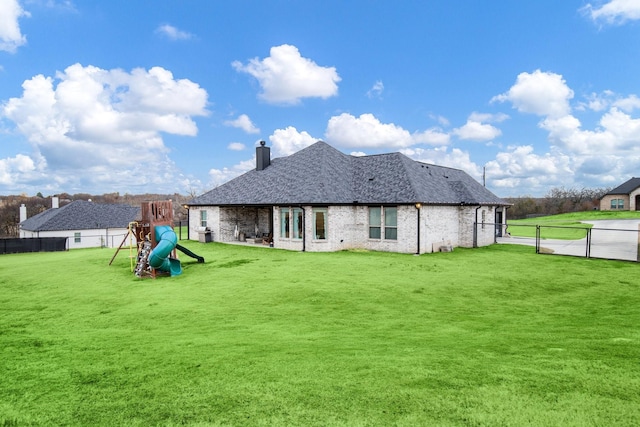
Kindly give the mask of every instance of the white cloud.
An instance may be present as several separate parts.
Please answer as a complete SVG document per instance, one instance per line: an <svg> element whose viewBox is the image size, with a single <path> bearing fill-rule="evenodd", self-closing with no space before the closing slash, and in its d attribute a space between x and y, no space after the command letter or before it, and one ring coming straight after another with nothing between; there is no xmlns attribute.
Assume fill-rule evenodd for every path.
<svg viewBox="0 0 640 427"><path fill-rule="evenodd" d="M632 95L625 98L619 99L614 102L613 105L626 112L631 112L637 109L640 109L640 99L636 95Z"/></svg>
<svg viewBox="0 0 640 427"><path fill-rule="evenodd" d="M640 20L640 2L637 0L611 0L598 7L594 7L590 2L580 10L590 16L593 21L602 22L609 24L622 24L631 20Z"/></svg>
<svg viewBox="0 0 640 427"><path fill-rule="evenodd" d="M536 72L532 74L521 73L515 84L507 93L494 97L493 101L510 101L519 111L543 116L538 127L548 132L549 152L542 155L535 154L531 146L510 147L508 151L499 153L495 160L487 164L487 173L493 175L493 186L516 189L521 186L530 188L534 192L550 185L571 186L573 182L595 186L609 186L634 175L640 166L640 118L631 117L631 113L640 107L640 101L636 95L623 97L609 90L587 95L586 102L579 102L576 111L603 112L594 129L585 129L579 118L572 114L569 102L574 94L559 74Z"/></svg>
<svg viewBox="0 0 640 427"><path fill-rule="evenodd" d="M11 185L25 175L29 174L36 171L36 165L32 158L21 154L16 155L18 156L12 158L0 159L0 184L7 185Z"/></svg>
<svg viewBox="0 0 640 427"><path fill-rule="evenodd" d="M226 147L230 150L235 151L242 151L246 149L246 148L245 144L238 142L232 142Z"/></svg>
<svg viewBox="0 0 640 427"><path fill-rule="evenodd" d="M290 126L285 129L277 129L269 138L271 145L271 151L272 157L282 157L290 155L318 141L305 131L300 132L295 128ZM213 169L209 170L210 186L215 187L220 185L256 167L255 153L252 158L247 160L242 161L230 168ZM244 150L244 145L237 143L231 143L228 148L233 149L232 146L238 145L242 145Z"/></svg>
<svg viewBox="0 0 640 427"><path fill-rule="evenodd" d="M508 151L498 153L495 160L490 161L485 165L487 182L492 187L503 192L511 192L506 195L520 195L520 187L528 188L535 193L544 192L551 185L557 185L561 183L570 187L573 180L573 170L571 166L571 160L568 156L557 153L540 156L533 152L533 147L527 145L525 146L509 147Z"/></svg>
<svg viewBox="0 0 640 427"><path fill-rule="evenodd" d="M262 60L257 58L251 59L247 65L235 60L232 64L236 71L246 73L257 79L262 89L259 97L269 103L280 104L298 104L302 98L317 97L325 99L337 95L338 91L337 83L341 80L336 71L335 67L321 67L308 58L303 58L295 46L287 45L283 45L270 48L270 56Z"/></svg>
<svg viewBox="0 0 640 427"><path fill-rule="evenodd" d="M58 73L55 78L38 75L24 82L22 97L10 99L2 105L0 116L13 121L17 131L25 136L34 149L34 156L43 157L50 172L69 185L83 185L90 189L106 182L112 188L120 184L126 185L162 182L175 168L167 156L168 150L163 141L161 133L192 136L197 135L197 127L192 117L206 115L207 92L189 80L174 79L172 73L157 66L149 70L135 69L130 73L117 69L104 70L97 67L75 64ZM154 168L147 168L145 164L153 164Z"/></svg>
<svg viewBox="0 0 640 427"><path fill-rule="evenodd" d="M412 134L403 128L392 123L381 123L374 115L367 113L356 117L346 112L338 116L330 117L325 134L327 141L339 146L351 148L404 148L421 143L436 145L449 144L449 136L436 128Z"/></svg>
<svg viewBox="0 0 640 427"><path fill-rule="evenodd" d="M478 122L496 123L500 123L510 118L507 114L501 113L494 114L488 113L482 113L474 112L470 114L470 115L468 120Z"/></svg>
<svg viewBox="0 0 640 427"><path fill-rule="evenodd" d="M486 114L474 112L469 117L465 125L459 128L453 130L453 135L454 134L463 140L480 141L491 141L502 134L501 130L490 124L492 122L502 122L509 117L505 114Z"/></svg>
<svg viewBox="0 0 640 427"><path fill-rule="evenodd" d="M229 181L234 178L243 174L255 168L256 167L255 158L255 154L252 159L243 161L237 164L230 168L216 169L210 169L209 174L210 179L209 188L214 187L214 188Z"/></svg>
<svg viewBox="0 0 640 427"><path fill-rule="evenodd" d="M158 34L160 34L172 40L186 40L190 39L194 36L187 32L180 30L172 25L166 24L162 24L154 31Z"/></svg>
<svg viewBox="0 0 640 427"><path fill-rule="evenodd" d="M459 169L465 171L478 180L481 178L482 170L477 164L472 161L468 152L455 148L448 152L448 147L443 146L431 149L415 148L402 149L400 152L415 160L426 163L449 167Z"/></svg>
<svg viewBox="0 0 640 427"><path fill-rule="evenodd" d="M77 13L78 11L75 6L72 0L26 0L26 3L31 4L37 4L44 7L51 9L69 12Z"/></svg>
<svg viewBox="0 0 640 427"><path fill-rule="evenodd" d="M13 54L17 49L19 47L27 43L26 36L22 35L18 21L20 17L26 16L26 17L30 16L29 13L22 9L22 8L17 0L2 0L0 3L0 51L5 51Z"/></svg>
<svg viewBox="0 0 640 427"><path fill-rule="evenodd" d="M392 123L386 124L381 123L373 114L363 114L357 117L347 113L344 113L338 116L330 117L325 134L327 140L339 146L354 148L369 148L392 147L399 148L408 147L415 144L408 131Z"/></svg>
<svg viewBox="0 0 640 427"><path fill-rule="evenodd" d="M450 135L444 132L439 128L433 128L420 132L414 132L411 136L415 144L425 144L435 146L444 145L448 145L450 142Z"/></svg>
<svg viewBox="0 0 640 427"><path fill-rule="evenodd" d="M255 134L260 133L260 129L256 127L252 122L250 118L245 114L241 114L237 119L233 120L229 120L224 122L225 125L242 129L249 134Z"/></svg>
<svg viewBox="0 0 640 427"><path fill-rule="evenodd" d="M565 81L561 75L553 73L537 70L532 73L528 73L524 72L518 75L516 82L506 93L496 96L490 101L495 102L501 102L510 101L515 109L521 112L530 113L542 116L547 116L560 117L568 114L571 110L569 102L574 96L573 91L567 86Z"/></svg>
<svg viewBox="0 0 640 427"><path fill-rule="evenodd" d="M269 138L273 148L273 155L276 157L288 156L318 141L318 139L313 137L306 131L299 132L295 127L290 126L284 129L277 129Z"/></svg>
<svg viewBox="0 0 640 427"><path fill-rule="evenodd" d="M439 115L429 114L429 117L434 120L438 122L441 126L447 127L450 126L450 122L446 117Z"/></svg>
<svg viewBox="0 0 640 427"><path fill-rule="evenodd" d="M488 124L484 124L479 122L468 120L465 125L454 130L453 133L463 140L480 141L489 141L494 139L502 134L500 130L492 125Z"/></svg>
<svg viewBox="0 0 640 427"><path fill-rule="evenodd" d="M384 90L384 85L382 81L378 80L374 84L371 89L367 92L367 96L370 98L381 98Z"/></svg>
<svg viewBox="0 0 640 427"><path fill-rule="evenodd" d="M640 153L640 119L635 119L614 107L603 115L599 122L600 128L593 130L583 130L578 119L570 115L559 118L548 118L541 122L541 127L549 132L549 139L553 143L569 152L583 155L588 154L599 155L614 154L622 156L628 155L633 152Z"/></svg>

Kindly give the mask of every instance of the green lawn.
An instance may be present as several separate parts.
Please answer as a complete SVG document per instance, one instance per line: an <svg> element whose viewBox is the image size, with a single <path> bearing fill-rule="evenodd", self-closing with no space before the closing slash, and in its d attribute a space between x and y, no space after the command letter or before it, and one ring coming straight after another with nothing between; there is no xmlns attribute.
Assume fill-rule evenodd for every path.
<svg viewBox="0 0 640 427"><path fill-rule="evenodd" d="M507 230L512 236L525 237L536 237L536 225L542 226L542 238L557 239L576 240L586 237L587 231L593 225L584 223L581 221L600 220L629 219L636 219L640 218L640 211L586 211L532 218L514 220L508 219L508 226Z"/></svg>
<svg viewBox="0 0 640 427"><path fill-rule="evenodd" d="M207 259L205 265L183 256L184 274L172 278L138 279L129 271L128 251L121 251L112 266L107 266L113 249L76 250L68 252L0 256L0 426L47 425L94 426L342 425L347 426L634 426L640 424L640 285L636 263L536 255L531 247L503 245L418 256L367 252L307 253L196 242L180 242Z"/></svg>

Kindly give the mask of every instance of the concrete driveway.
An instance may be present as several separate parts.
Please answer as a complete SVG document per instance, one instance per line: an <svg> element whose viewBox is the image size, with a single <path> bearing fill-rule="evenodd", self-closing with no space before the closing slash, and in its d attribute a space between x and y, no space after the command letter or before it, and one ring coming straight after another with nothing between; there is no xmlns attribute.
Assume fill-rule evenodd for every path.
<svg viewBox="0 0 640 427"><path fill-rule="evenodd" d="M640 261L638 250L640 243L640 220L634 219L610 220L583 221L592 225L591 234L590 257L598 258ZM587 257L587 238L576 240L541 239L540 252ZM507 237L497 238L498 243L536 246L535 238Z"/></svg>

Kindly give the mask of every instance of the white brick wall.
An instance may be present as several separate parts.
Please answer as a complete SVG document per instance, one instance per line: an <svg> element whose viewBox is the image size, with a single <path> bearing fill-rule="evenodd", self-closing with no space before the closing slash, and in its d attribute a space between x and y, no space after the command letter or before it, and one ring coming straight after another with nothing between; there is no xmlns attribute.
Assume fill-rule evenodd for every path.
<svg viewBox="0 0 640 427"><path fill-rule="evenodd" d="M199 240L198 230L199 232L201 229L201 216L200 212L204 210L207 212L207 226L212 233L214 241L222 241L220 238L220 208L217 206L199 206L197 207L193 207L189 209L189 223L188 238L192 240Z"/></svg>
<svg viewBox="0 0 640 427"><path fill-rule="evenodd" d="M126 228L111 228L109 229L95 229L77 230L55 231L50 231L32 232L24 230L20 230L20 238L50 237L67 237L67 248L72 249L102 247L106 247L115 248L119 247L128 231ZM75 242L75 233L80 233L80 242ZM135 238L133 244L136 245ZM124 243L128 245L128 241Z"/></svg>
<svg viewBox="0 0 640 427"><path fill-rule="evenodd" d="M353 206L328 206L327 240L316 240L312 238L314 234L313 207L303 205L305 218L305 233L304 250L311 252L321 252L351 249L362 249L406 253L416 253L418 249L417 222L418 211L414 205L397 206L397 240L369 239L368 206L357 205ZM423 205L420 210L420 253L439 251L441 246L464 247L473 247L477 206L435 206ZM200 209L206 209L208 213L208 226L214 232L213 240L222 242L235 241L233 224L238 222L240 231L253 230L255 222L255 211L241 210L244 208L193 207L190 211L190 239L198 240L197 230L200 224ZM485 211L485 228L480 223L477 229L477 241L479 247L494 243L495 228L493 224L495 217L495 208L484 206L478 209L478 222L481 222L481 211ZM273 210L273 231L274 247L299 251L303 250L303 239L280 238L280 210L290 206L275 206ZM268 231L269 208L260 208L258 212L260 233Z"/></svg>

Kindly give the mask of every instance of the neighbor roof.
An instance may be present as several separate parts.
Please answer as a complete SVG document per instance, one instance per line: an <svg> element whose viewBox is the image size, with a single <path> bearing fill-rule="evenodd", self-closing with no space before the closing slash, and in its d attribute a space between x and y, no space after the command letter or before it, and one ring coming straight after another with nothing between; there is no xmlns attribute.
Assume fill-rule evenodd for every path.
<svg viewBox="0 0 640 427"><path fill-rule="evenodd" d="M633 177L624 183L617 187L607 193L607 195L629 195L633 191L640 187L640 178Z"/></svg>
<svg viewBox="0 0 640 427"><path fill-rule="evenodd" d="M306 204L315 205L348 204L413 204L418 202L426 204L509 205L506 201L496 196L463 171L415 161L400 153L392 153L358 157L345 154L323 142L319 141L289 156L273 159L268 167L259 171L254 169L188 202L190 206L207 205L291 205Z"/></svg>
<svg viewBox="0 0 640 427"><path fill-rule="evenodd" d="M122 204L102 204L91 202L78 200L59 208L52 208L25 220L21 224L21 229L29 231L50 231L71 230L117 228L127 228L129 223L136 220L139 216L140 208Z"/></svg>

